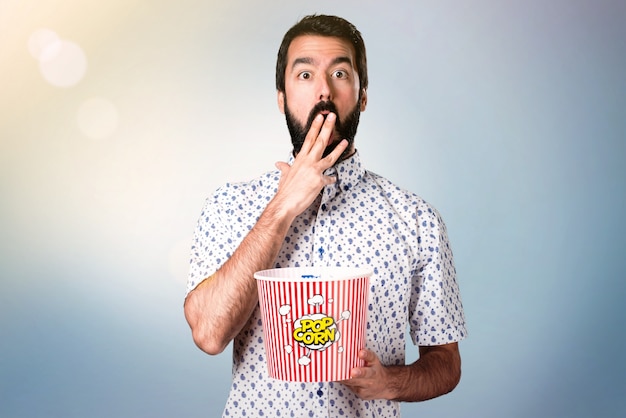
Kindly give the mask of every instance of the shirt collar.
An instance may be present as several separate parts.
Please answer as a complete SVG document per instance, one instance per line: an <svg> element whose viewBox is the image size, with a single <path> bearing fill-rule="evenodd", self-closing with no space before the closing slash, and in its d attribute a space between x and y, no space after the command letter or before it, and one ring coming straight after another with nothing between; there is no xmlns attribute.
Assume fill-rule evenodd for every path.
<svg viewBox="0 0 626 418"><path fill-rule="evenodd" d="M333 175L337 176L337 182L329 186L335 186L340 191L346 192L357 185L361 180L364 174L364 169L362 166L360 156L357 150L353 155L331 167L324 173L327 175Z"/></svg>
<svg viewBox="0 0 626 418"><path fill-rule="evenodd" d="M337 181L326 186L325 187L322 194L322 203L327 202L335 198L338 194L347 192L358 184L363 177L365 170L362 165L358 149L355 153L346 159L337 163L332 167L325 170L324 174L328 176L335 176ZM291 155L289 159L289 165L293 164L295 158Z"/></svg>

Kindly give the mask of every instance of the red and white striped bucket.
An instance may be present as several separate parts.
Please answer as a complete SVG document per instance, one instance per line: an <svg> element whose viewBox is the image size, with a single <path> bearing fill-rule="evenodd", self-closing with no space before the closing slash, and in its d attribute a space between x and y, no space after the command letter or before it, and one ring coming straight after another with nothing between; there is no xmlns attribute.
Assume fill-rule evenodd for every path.
<svg viewBox="0 0 626 418"><path fill-rule="evenodd" d="M351 368L364 365L358 358L358 352L365 347L365 334L370 270L366 269L334 267L311 267L273 269L257 272L254 276L257 280L269 377L286 381L305 382L318 382L349 380Z"/></svg>

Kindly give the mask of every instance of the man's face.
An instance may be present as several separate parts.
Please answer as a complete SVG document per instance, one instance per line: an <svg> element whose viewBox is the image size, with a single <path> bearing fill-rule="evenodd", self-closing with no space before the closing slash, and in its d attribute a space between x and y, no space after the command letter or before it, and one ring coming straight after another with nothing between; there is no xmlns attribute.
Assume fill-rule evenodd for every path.
<svg viewBox="0 0 626 418"><path fill-rule="evenodd" d="M307 35L295 38L289 46L285 74L285 91L278 93L279 108L285 114L294 149L294 154L298 153L310 128L312 121L317 114L335 113L337 117L331 143L325 153L326 156L342 139L347 139L350 143L343 156L349 155L354 151L353 142L359 120L360 112L366 109L366 91L359 92L359 80L354 58L354 50L351 44L339 38Z"/></svg>

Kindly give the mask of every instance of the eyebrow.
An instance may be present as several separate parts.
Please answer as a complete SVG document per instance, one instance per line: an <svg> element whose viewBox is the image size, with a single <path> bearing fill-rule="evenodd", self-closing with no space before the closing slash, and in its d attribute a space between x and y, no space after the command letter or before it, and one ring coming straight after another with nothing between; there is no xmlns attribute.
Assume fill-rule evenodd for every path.
<svg viewBox="0 0 626 418"><path fill-rule="evenodd" d="M291 67L293 70L297 65L302 64L307 64L311 65L315 64L315 59L308 57L303 57L299 58L296 58L293 63ZM347 56L339 56L334 58L330 65L333 66L342 63L349 64L352 68L352 60Z"/></svg>

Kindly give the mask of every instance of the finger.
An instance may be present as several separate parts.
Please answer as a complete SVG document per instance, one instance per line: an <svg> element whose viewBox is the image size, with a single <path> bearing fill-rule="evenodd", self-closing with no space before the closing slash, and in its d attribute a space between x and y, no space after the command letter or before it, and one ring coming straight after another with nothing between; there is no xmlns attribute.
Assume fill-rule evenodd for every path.
<svg viewBox="0 0 626 418"><path fill-rule="evenodd" d="M378 362L378 358L374 352L370 350L366 349L364 349L360 351L359 356L361 359L365 361L366 366L370 366Z"/></svg>
<svg viewBox="0 0 626 418"><path fill-rule="evenodd" d="M322 174L322 179L324 187L325 186L336 182L337 181L337 177L333 175L326 175Z"/></svg>
<svg viewBox="0 0 626 418"><path fill-rule="evenodd" d="M336 119L336 115L333 113L329 113L326 118L316 139L312 146L311 153L319 160L323 154L325 148L329 145L334 129Z"/></svg>
<svg viewBox="0 0 626 418"><path fill-rule="evenodd" d="M365 370L362 368L358 367L351 369L351 375L350 375L352 379L356 379L361 378L365 376Z"/></svg>
<svg viewBox="0 0 626 418"><path fill-rule="evenodd" d="M284 174L286 170L288 170L290 166L288 163L281 161L279 161L275 163L275 167L282 173L280 174Z"/></svg>
<svg viewBox="0 0 626 418"><path fill-rule="evenodd" d="M359 359L363 360L365 364L361 367L356 367L351 370L351 378L363 378L367 377L370 373L372 368L378 360L378 358L374 352L367 349L362 349L358 354Z"/></svg>
<svg viewBox="0 0 626 418"><path fill-rule="evenodd" d="M326 169L334 165L338 161L342 154L349 145L349 142L344 139L335 147L335 149L322 160L323 164L323 169Z"/></svg>
<svg viewBox="0 0 626 418"><path fill-rule="evenodd" d="M314 119L304 141L299 154L306 155L309 153L312 147L316 141L319 134L322 126L324 122L324 118L322 114L318 114Z"/></svg>

